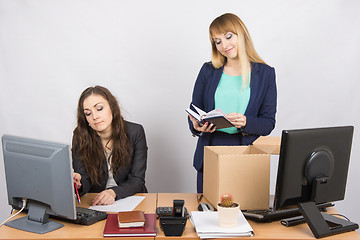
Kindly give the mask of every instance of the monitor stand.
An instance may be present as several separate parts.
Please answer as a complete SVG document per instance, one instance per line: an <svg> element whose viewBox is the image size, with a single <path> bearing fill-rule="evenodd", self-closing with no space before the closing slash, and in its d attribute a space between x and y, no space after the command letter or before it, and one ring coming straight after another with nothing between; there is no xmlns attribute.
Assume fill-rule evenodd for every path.
<svg viewBox="0 0 360 240"><path fill-rule="evenodd" d="M314 202L307 202L303 203L298 203L299 211L304 217L312 232L316 238L322 238L327 236L334 235L346 232L355 230L359 228L359 225L355 223L333 216L332 215L320 212L318 208Z"/></svg>
<svg viewBox="0 0 360 240"><path fill-rule="evenodd" d="M29 210L27 216L13 220L5 224L5 225L21 230L35 233L42 234L53 231L60 228L64 226L63 224L53 221L49 221L48 219L49 215L46 212L46 208L42 206L39 204L32 204L29 206Z"/></svg>

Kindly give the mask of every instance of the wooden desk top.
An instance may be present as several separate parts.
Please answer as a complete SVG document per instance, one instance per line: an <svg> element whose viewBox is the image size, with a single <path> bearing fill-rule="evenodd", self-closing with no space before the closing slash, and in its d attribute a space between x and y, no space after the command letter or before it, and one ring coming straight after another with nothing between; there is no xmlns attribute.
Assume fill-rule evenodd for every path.
<svg viewBox="0 0 360 240"><path fill-rule="evenodd" d="M275 221L271 223L259 223L249 220L249 222L254 231L255 235L253 237L227 238L228 239L250 239L263 240L267 239L280 240L294 240L292 239L303 240L316 239L313 235L310 229L307 224L302 224L297 226L289 227L285 227L280 224L280 221ZM197 211L197 205L198 207L197 198L198 194L192 193L158 193L158 201L157 206L172 206L173 199L181 199L185 200L185 206L189 212L194 210ZM324 238L324 239L329 240L337 239L338 240L360 240L360 236L357 232L353 231L351 232L345 233ZM193 226L188 219L182 238L187 239L199 239ZM156 239L167 240L173 240L179 238L173 237L165 237L158 224L158 233ZM330 209L328 213L332 213L336 212L334 209ZM208 202L204 198L200 202Z"/></svg>
<svg viewBox="0 0 360 240"><path fill-rule="evenodd" d="M64 224L65 226L55 231L43 235L21 231L5 226L0 227L0 239L57 239L61 240L76 239L81 239L85 240L94 239L104 239L102 235L105 224L105 221L101 221L89 226L74 224L63 221L55 220ZM256 234L252 237L241 237L235 239L250 239L263 240L267 239L278 240L285 240L289 239L304 240L315 239L307 224L303 224L292 227L284 227L277 221L270 223L257 223L253 221L248 221ZM185 200L185 206L189 212L196 210L198 205L197 200L197 194L193 193L151 193L147 194L136 194L147 197L137 206L136 210L142 210L148 213L155 213L157 206L172 206L174 199L181 199ZM356 231L346 233L324 238L324 240L360 240L360 236ZM185 229L181 238L186 239L199 239L191 222L188 219ZM170 240L179 239L179 237L165 237L160 228L158 220L157 225L157 233L156 240ZM88 194L81 198L81 207L88 207L94 195ZM132 237L127 238L122 237L121 240L133 240L144 239L149 240L154 237L146 237L142 238ZM121 238L118 237L114 238L105 238L108 239L115 239L119 240ZM26 216L22 212L19 217ZM333 208L329 212L336 212ZM207 202L204 198L200 201Z"/></svg>
<svg viewBox="0 0 360 240"><path fill-rule="evenodd" d="M101 221L89 226L71 223L55 219L54 221L63 223L65 226L57 230L44 234L37 234L18 230L4 225L0 229L0 239L63 239L77 239L81 240L82 239L86 240L93 239L103 239L103 232L106 220ZM148 213L155 213L156 209L157 193L149 193L147 194L135 194L138 196L147 196L134 210L142 210ZM81 204L78 206L85 207L89 207L92 200L95 194L91 193L85 195L81 197ZM127 238L120 238L126 240L133 240L144 239L149 240L149 238L144 238L131 237ZM25 213L21 213L14 218L25 216ZM107 238L106 239L120 239L118 238Z"/></svg>

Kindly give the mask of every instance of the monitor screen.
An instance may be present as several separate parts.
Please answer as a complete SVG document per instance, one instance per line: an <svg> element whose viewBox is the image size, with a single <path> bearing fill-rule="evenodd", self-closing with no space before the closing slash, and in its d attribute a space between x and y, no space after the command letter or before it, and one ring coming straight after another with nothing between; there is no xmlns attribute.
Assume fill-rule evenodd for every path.
<svg viewBox="0 0 360 240"><path fill-rule="evenodd" d="M62 224L48 220L49 215L57 216L70 219L76 219L76 210L72 172L70 154L68 145L13 136L5 135L2 138L2 142L8 199L9 204L18 209L22 207L23 203L23 199L26 199L26 208L28 211L28 216L23 218L16 219L6 224L6 225L23 230L38 233L44 233L54 230L63 226Z"/></svg>
<svg viewBox="0 0 360 240"><path fill-rule="evenodd" d="M316 128L312 129L284 130L282 134L276 187L275 191L274 208L279 209L292 205L297 204L300 212L304 217L315 237L319 238L357 229L359 225L334 216L320 212L316 205L319 203L332 202L344 199L346 187L349 164L352 142L354 126L344 126L342 127Z"/></svg>

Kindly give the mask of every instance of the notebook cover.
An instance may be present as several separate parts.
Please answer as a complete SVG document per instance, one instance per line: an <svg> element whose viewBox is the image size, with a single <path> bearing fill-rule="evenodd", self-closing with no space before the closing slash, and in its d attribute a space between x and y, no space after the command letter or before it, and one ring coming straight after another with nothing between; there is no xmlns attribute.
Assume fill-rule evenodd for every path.
<svg viewBox="0 0 360 240"><path fill-rule="evenodd" d="M125 212L118 212L118 219L119 227L143 227L144 225L145 220L144 213L143 211L127 211Z"/></svg>
<svg viewBox="0 0 360 240"><path fill-rule="evenodd" d="M144 214L145 218L145 226L143 227L121 228L118 227L118 214L108 214L103 234L104 237L130 236L156 236L156 214Z"/></svg>

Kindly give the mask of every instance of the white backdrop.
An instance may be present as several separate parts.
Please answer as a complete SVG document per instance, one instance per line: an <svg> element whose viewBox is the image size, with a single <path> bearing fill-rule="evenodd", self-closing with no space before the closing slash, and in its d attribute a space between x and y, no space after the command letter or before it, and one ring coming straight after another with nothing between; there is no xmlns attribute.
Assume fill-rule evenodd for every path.
<svg viewBox="0 0 360 240"><path fill-rule="evenodd" d="M240 16L247 26L260 56L270 65L276 67L278 92L277 126L271 135L279 137L283 129L345 125L355 125L355 131L347 191L345 200L336 204L338 210L356 222L360 222L360 211L358 207L360 141L359 106L360 98L358 92L359 79L360 33L358 29L360 24L360 2L355 0L343 1L339 0L259 1L232 0L214 1L206 0L198 1L134 0L130 1L110 0L105 1L85 0L72 1L38 0L0 0L0 127L0 135L11 134L71 144L72 131L76 123L76 106L79 95L87 86L102 85L110 89L117 96L126 119L143 124L145 129L149 148L148 167L146 181L149 192L195 192L195 171L191 165L196 142L188 130L185 109L191 100L192 88L201 65L210 59L210 43L208 37L208 26L214 18L226 12L231 12ZM7 199L3 163L0 167L0 206L7 206ZM0 208L0 221L9 216L10 207ZM272 183L276 170L272 167Z"/></svg>

